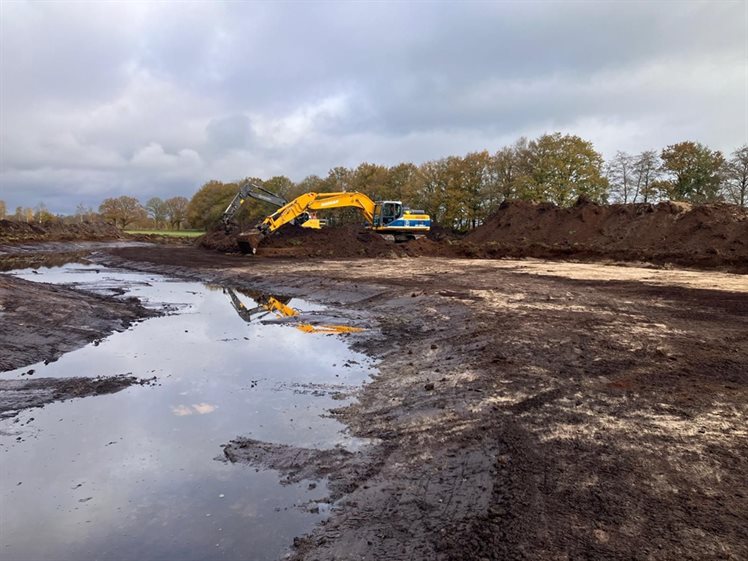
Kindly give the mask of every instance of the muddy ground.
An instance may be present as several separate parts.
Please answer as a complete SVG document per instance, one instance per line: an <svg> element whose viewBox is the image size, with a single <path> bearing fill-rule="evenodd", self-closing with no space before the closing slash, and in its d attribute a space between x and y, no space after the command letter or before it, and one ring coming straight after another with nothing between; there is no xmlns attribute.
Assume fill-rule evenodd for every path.
<svg viewBox="0 0 748 561"><path fill-rule="evenodd" d="M316 261L240 258L188 248L115 248L106 259L115 264L194 278L277 290L323 301L336 308L364 312L379 335L356 336L358 347L380 359L379 376L360 393L357 404L334 412L356 436L371 439L373 445L361 452L322 454L248 440L241 435L224 446L224 460L278 469L284 482L327 476L336 506L331 517L311 535L295 540L294 559L341 559L744 559L748 557L748 321L748 277L723 273L536 261L407 258Z"/></svg>
<svg viewBox="0 0 748 561"><path fill-rule="evenodd" d="M115 393L135 384L144 385L156 381L141 379L127 375L121 375L90 378L85 377L63 378L43 378L31 379L34 373L32 368L22 375L30 376L26 379L0 380L0 418L13 418L22 410L44 406L55 401L62 401L75 398Z"/></svg>
<svg viewBox="0 0 748 561"><path fill-rule="evenodd" d="M86 293L66 287L29 281L7 275L0 276L0 373L44 361L54 361L65 353L102 338L114 331L123 331L138 320L155 315L153 311L144 309L137 300L122 300ZM36 372L31 367L21 375L29 378L25 380L0 379L0 417L12 417L22 410L42 406L55 401L117 392L135 383L144 383L134 377L125 375L94 378L32 378ZM52 266L84 259L81 252L61 251L56 253L4 255L0 262L0 270L7 270L15 266L33 267L43 265Z"/></svg>
<svg viewBox="0 0 748 561"><path fill-rule="evenodd" d="M379 359L379 375L359 393L357 403L333 412L354 434L372 443L358 452L302 450L248 439L240 433L216 453L221 460L277 469L281 482L327 478L333 510L329 519L310 535L295 539L292 557L299 560L614 559L747 559L748 547L748 277L726 273L525 260L474 260L425 257L302 261L225 255L188 247L115 247L93 258L103 263L225 284L271 290L324 302L342 315L354 313L372 328L365 334L346 335L360 349ZM59 353L141 316L141 309L62 288L12 281L24 310L4 308L2 327L20 322L29 335L19 340L8 327L0 328L1 349L28 348L38 332L42 347ZM55 337L54 325L66 321L70 327Z"/></svg>
<svg viewBox="0 0 748 561"><path fill-rule="evenodd" d="M145 309L136 299L123 300L87 293L64 286L33 282L8 275L0 275L0 367L0 371L10 370L41 361L54 361L65 353L97 340L115 331L122 331L138 320L155 315L154 311Z"/></svg>

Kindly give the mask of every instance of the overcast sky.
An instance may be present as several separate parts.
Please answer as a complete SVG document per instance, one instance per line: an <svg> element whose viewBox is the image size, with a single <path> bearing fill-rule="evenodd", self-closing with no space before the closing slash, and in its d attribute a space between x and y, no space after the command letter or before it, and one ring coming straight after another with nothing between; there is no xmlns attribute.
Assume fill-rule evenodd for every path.
<svg viewBox="0 0 748 561"><path fill-rule="evenodd" d="M0 1L0 196L11 210L44 202L54 212L72 212L80 202L96 207L104 197L130 194L144 200L151 196L191 195L208 179L227 181L250 175L266 178L282 173L297 181L309 174L324 175L335 165L355 166L364 161L393 165L401 161L419 162L481 149L495 150L519 137L558 131L581 135L608 157L617 150L642 151L689 139L729 152L748 141L748 6L745 1L659 2L331 3L110 2L92 3Z"/></svg>

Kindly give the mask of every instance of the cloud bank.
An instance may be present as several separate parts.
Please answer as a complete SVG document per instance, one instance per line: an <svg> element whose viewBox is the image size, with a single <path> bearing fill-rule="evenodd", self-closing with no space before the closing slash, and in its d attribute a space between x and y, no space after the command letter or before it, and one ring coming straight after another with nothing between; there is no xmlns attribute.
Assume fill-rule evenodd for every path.
<svg viewBox="0 0 748 561"><path fill-rule="evenodd" d="M44 202L55 212L72 212L79 202L95 206L105 197L128 193L137 197L191 195L205 180L286 174L297 181L309 174L325 175L330 167L368 161L391 165L403 161L421 161L483 149L495 150L519 138L558 130L584 136L608 157L618 150L641 151L691 138L727 152L748 141L748 9L743 1L704 2L604 2L356 4L162 3L60 3L4 2L0 4L0 194L10 209Z"/></svg>

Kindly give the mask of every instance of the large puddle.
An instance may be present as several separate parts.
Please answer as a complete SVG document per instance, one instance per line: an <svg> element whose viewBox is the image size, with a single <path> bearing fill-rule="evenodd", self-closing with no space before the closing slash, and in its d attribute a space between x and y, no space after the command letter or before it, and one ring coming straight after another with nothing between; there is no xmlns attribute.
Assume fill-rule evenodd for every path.
<svg viewBox="0 0 748 561"><path fill-rule="evenodd" d="M155 386L134 386L115 394L76 399L22 412L14 419L0 420L2 560L199 560L228 559L269 560L280 558L295 536L308 532L324 515L326 505L316 505L326 494L324 485L279 485L277 473L217 461L223 444L238 436L311 448L354 447L359 444L345 434L344 427L325 413L344 404L339 395L366 382L372 365L364 355L351 351L331 323L312 321L325 310L310 302L169 279L165 277L70 263L61 267L14 272L30 280L75 284L87 290L140 298L147 306L169 310L168 315L150 319L47 364L41 363L1 374L3 378L19 378L33 368L35 378L130 374L142 378L158 377Z"/></svg>

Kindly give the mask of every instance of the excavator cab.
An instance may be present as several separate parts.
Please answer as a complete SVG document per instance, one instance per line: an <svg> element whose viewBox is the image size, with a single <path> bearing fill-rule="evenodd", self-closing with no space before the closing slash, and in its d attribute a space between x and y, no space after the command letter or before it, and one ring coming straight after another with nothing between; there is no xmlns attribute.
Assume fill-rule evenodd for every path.
<svg viewBox="0 0 748 561"><path fill-rule="evenodd" d="M401 217L403 213L402 203L399 201L384 201L375 203L373 226L378 227L386 226Z"/></svg>

